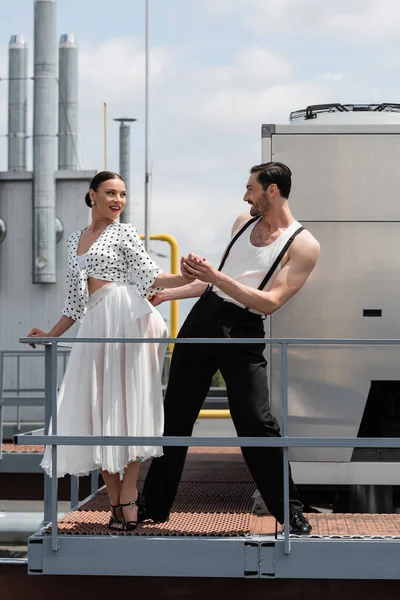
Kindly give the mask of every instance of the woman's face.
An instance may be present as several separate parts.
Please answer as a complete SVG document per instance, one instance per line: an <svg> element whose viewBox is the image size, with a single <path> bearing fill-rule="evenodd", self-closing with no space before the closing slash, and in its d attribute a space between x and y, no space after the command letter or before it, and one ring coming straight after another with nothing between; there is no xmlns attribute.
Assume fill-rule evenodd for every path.
<svg viewBox="0 0 400 600"><path fill-rule="evenodd" d="M108 219L115 220L119 217L126 205L126 191L124 182L119 179L110 179L101 184L96 191L91 189L89 193L91 201L95 205L91 208L96 214L96 216Z"/></svg>

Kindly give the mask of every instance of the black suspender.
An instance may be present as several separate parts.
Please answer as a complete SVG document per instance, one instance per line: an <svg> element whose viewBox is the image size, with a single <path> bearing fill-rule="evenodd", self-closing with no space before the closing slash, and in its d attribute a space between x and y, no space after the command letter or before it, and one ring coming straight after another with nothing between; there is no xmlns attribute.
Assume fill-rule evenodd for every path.
<svg viewBox="0 0 400 600"><path fill-rule="evenodd" d="M291 235L284 246L271 267L259 286L258 290L263 290L270 279L279 265L283 257L292 243L295 238L300 232L304 230L304 226L301 226ZM233 245L246 229L251 225L262 218L258 216L253 218L246 222L244 226L240 229L232 239L229 244L226 250L219 266L218 271L221 271L228 257L230 251ZM211 291L213 286L211 285L207 288L207 292Z"/></svg>
<svg viewBox="0 0 400 600"><path fill-rule="evenodd" d="M286 252L295 238L300 232L304 230L304 227L301 226L292 234L283 248L276 259L265 277L258 288L259 291L263 290L265 286L268 282L277 268Z"/></svg>
<svg viewBox="0 0 400 600"><path fill-rule="evenodd" d="M221 261L221 263L217 271L221 271L228 257L230 251L232 247L236 241L247 228L256 221L262 217L254 217L245 223L245 224L236 234L232 239L229 244Z"/></svg>

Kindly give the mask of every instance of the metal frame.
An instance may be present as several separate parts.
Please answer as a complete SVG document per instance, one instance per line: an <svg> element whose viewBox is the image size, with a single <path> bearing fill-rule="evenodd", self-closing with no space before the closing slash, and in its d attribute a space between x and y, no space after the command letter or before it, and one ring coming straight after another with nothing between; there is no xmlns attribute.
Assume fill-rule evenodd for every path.
<svg viewBox="0 0 400 600"><path fill-rule="evenodd" d="M296 135L301 134L309 135L328 134L333 133L337 135L354 133L361 134L400 134L400 124L391 123L371 124L354 123L352 124L340 124L340 132L337 124L311 124L305 121L304 124L288 125L263 124L261 128L262 138L269 137L273 134L279 134Z"/></svg>
<svg viewBox="0 0 400 600"><path fill-rule="evenodd" d="M356 555L360 576L378 577L378 573L371 571L370 560L366 569L359 560L358 544L364 546L366 542L357 542L355 546L350 546L350 554L341 548L348 540L330 546L333 541L307 539L294 541L289 535L289 472L288 449L292 447L355 447L400 448L400 438L289 438L288 433L288 368L287 359L288 345L400 345L400 340L332 339L265 339L265 344L281 346L282 370L283 436L279 438L240 437L232 438L189 437L79 436L57 436L57 338L37 338L36 343L45 343L45 363L46 433L52 413L52 435L30 435L30 444L52 445L52 478L45 476L45 523L52 522L51 536L37 534L30 539L31 556L29 563L31 572L39 571L49 573L88 573L96 572L102 562L104 575L105 562L99 561L105 543L107 550L107 573L111 567L114 574L157 575L177 575L165 554L166 542L174 565L179 565L179 556L186 557L185 574L195 576L210 576L229 577L239 576L237 559L240 553L244 565L253 559L260 567L254 570L243 567L243 577L249 571L255 576L303 577L326 577L330 567L320 570L321 556L328 557L329 563L336 559L337 577L355 577L354 571L348 567ZM129 538L85 536L85 542L79 542L87 558L86 563L78 560L72 537L58 536L57 517L57 445L106 445L137 445L247 447L282 447L284 451L284 532L282 541L267 540L261 536L255 536L268 559L257 558L257 544L245 553L245 539L183 538L184 543L178 538ZM259 344L259 338L218 339L208 338L147 338L63 338L66 343L134 343ZM393 561L397 566L400 555L400 540L385 539L380 547L381 557L383 546L391 569L385 569L384 576L390 578L400 578L399 569L392 570ZM117 553L125 556L125 544L134 544L136 550L134 554L135 573L129 560L121 565L119 560L109 562L109 550L110 540L114 545L113 557ZM195 569L188 571L187 556L197 556ZM42 559L46 551L46 570L35 568L40 562L38 551ZM14 437L15 444L23 443L26 438L25 433ZM375 556L372 545L364 552L369 556ZM30 343L30 338L22 338L19 342ZM231 570L227 567L234 562L236 566ZM314 566L306 568L312 561L314 557ZM159 560L154 553L160 551ZM267 559L268 567L262 566ZM287 560L292 553L292 560Z"/></svg>
<svg viewBox="0 0 400 600"><path fill-rule="evenodd" d="M2 448L4 437L3 431L4 427L3 407L10 406L17 407L17 429L20 424L20 408L24 407L41 406L45 404L44 388L21 388L20 385L21 358L32 357L40 358L45 356L45 351L34 352L17 350L11 351L0 350L0 472L7 473L41 473L40 463L42 456L42 452L32 453L9 453L3 452ZM6 358L15 359L17 363L16 367L17 371L17 375L16 388L12 389L4 388L4 380L5 372L4 363ZM63 360L63 370L65 371L66 365L66 361L69 351L63 350L61 355ZM26 395L43 392L43 396ZM5 395L10 393L15 395Z"/></svg>

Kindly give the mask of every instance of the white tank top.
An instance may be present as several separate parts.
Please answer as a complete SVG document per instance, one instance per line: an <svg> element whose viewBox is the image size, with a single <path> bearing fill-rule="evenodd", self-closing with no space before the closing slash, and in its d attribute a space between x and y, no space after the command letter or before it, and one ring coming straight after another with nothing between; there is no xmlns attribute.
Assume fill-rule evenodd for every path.
<svg viewBox="0 0 400 600"><path fill-rule="evenodd" d="M83 270L86 266L87 253L83 254L85 255L76 255L77 262L80 270Z"/></svg>
<svg viewBox="0 0 400 600"><path fill-rule="evenodd" d="M266 246L260 247L254 246L250 240L251 234L255 226L259 221L258 219L242 233L233 245L230 251L227 259L223 267L222 272L243 285L256 289L258 288L272 266L274 262L292 234L300 228L301 224L295 220L274 242ZM245 306L241 304L220 290L214 285L213 290L217 295L226 300L244 308ZM280 264L264 288L265 292L270 288L281 267ZM262 314L255 310L250 309L251 313Z"/></svg>

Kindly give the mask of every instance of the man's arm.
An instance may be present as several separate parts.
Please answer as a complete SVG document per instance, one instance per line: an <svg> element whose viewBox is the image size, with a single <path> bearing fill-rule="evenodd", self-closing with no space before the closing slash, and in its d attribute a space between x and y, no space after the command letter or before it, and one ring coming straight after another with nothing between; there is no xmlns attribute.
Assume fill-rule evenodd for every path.
<svg viewBox="0 0 400 600"><path fill-rule="evenodd" d="M303 231L294 241L287 254L287 260L274 280L270 290L266 292L254 289L241 284L215 269L211 264L206 262L198 263L191 260L189 255L187 262L192 273L198 280L214 284L233 299L250 308L266 314L271 314L277 310L284 304L303 286L316 264L320 251L319 242L307 231Z"/></svg>

